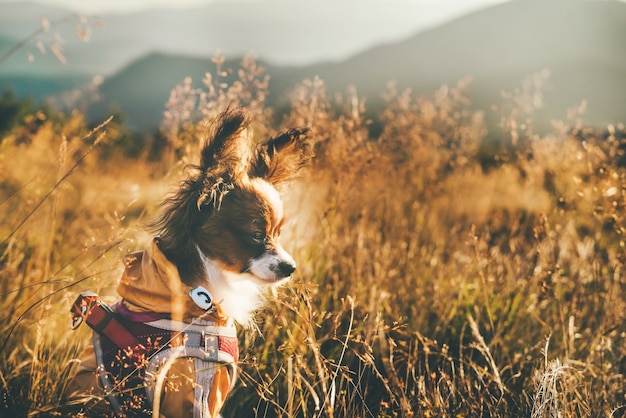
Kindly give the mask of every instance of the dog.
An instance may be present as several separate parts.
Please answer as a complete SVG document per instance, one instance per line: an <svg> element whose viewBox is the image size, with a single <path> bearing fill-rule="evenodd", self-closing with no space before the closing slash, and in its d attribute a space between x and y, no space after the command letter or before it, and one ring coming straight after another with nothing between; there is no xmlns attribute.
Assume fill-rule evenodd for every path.
<svg viewBox="0 0 626 418"><path fill-rule="evenodd" d="M249 118L243 110L227 109L216 121L211 138L201 150L200 162L175 193L163 202L160 215L152 225L156 235L146 250L127 255L124 259L125 268L118 286L121 300L112 306L102 303L94 293L82 293L72 307L74 328L84 321L93 329L93 342L82 360L78 371L65 390L69 403L83 402L81 414L89 416L145 416L210 418L218 415L235 380L238 356L235 322L247 328L254 325L253 314L263 305L265 290L286 282L297 268L294 259L278 242L285 219L279 188L291 180L312 157L312 149L307 130L291 129L255 146L250 143Z"/></svg>

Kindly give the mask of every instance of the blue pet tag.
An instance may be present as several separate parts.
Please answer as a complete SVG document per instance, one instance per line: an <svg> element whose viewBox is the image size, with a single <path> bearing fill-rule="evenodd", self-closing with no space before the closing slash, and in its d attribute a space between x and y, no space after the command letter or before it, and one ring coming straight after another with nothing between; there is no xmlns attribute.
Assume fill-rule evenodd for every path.
<svg viewBox="0 0 626 418"><path fill-rule="evenodd" d="M202 309L208 311L213 307L213 303L212 298L208 290L201 286L198 286L190 291L190 296L196 305Z"/></svg>

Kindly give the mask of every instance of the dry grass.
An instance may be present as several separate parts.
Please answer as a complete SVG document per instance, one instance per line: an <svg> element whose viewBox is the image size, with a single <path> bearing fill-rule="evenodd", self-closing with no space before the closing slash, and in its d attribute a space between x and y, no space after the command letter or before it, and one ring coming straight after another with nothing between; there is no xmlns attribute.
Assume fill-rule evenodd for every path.
<svg viewBox="0 0 626 418"><path fill-rule="evenodd" d="M58 404L57 386L67 379L81 347L88 342L86 330L69 332L69 303L82 288L113 297L123 252L141 247L147 238L140 227L152 214L160 196L176 181L186 163L194 161L203 126L222 108L232 102L246 106L254 116L254 128L259 137L288 126L309 126L318 144L314 166L288 193L287 209L292 219L283 242L299 262L298 276L258 316L260 334L242 334L241 376L224 412L224 417L460 417L619 417L624 415L626 352L624 253L626 182L623 129L611 127L604 136L573 121L558 126L550 136L532 133L532 107L524 103L538 96L523 90L503 113L501 141L485 147L486 130L483 113L469 110L463 83L422 98L388 88L385 108L375 122L366 118L365 105L354 90L330 100L320 79L306 81L294 91L290 108L280 120L264 102L267 80L253 60L246 60L237 81L225 85L218 74L206 78L201 89L187 83L173 91L163 129L168 145L159 162L126 158L101 149L118 135L112 123L90 132L78 114L44 122L26 136L9 135L0 142L0 174L2 340L0 359L1 416L41 415Z"/></svg>

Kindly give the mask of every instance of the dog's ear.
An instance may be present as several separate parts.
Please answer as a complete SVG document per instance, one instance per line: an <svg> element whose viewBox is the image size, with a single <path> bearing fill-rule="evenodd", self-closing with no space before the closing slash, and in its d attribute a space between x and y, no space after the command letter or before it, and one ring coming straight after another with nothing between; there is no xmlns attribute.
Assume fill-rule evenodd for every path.
<svg viewBox="0 0 626 418"><path fill-rule="evenodd" d="M248 122L246 114L239 110L227 110L218 118L214 127L212 137L202 149L200 165L196 166L197 173L182 182L177 192L168 198L162 203L161 216L151 225L161 237L165 249L180 248L190 243L189 234L197 228L208 214L220 205L224 196L233 188L235 183L243 176L247 175L250 157L250 150L245 133Z"/></svg>
<svg viewBox="0 0 626 418"><path fill-rule="evenodd" d="M302 167L308 163L312 156L313 152L312 145L306 129L291 129L258 145L256 149L253 153L248 173L250 177L259 177L264 179L273 185L277 185L291 180Z"/></svg>
<svg viewBox="0 0 626 418"><path fill-rule="evenodd" d="M248 149L247 140L244 130L249 126L249 119L247 115L243 110L238 109L234 110L228 109L222 113L216 121L214 126L212 138L207 141L201 152L201 158L200 169L203 171L227 170L229 168L242 168L247 162L240 159L242 151Z"/></svg>
<svg viewBox="0 0 626 418"><path fill-rule="evenodd" d="M217 120L212 139L208 141L201 153L201 162L199 168L201 173L198 179L200 191L198 195L197 208L201 211L203 206L212 205L218 208L223 198L239 179L245 176L250 163L250 148L248 144L249 139L246 130L249 124L249 117L241 110L233 110L227 109Z"/></svg>

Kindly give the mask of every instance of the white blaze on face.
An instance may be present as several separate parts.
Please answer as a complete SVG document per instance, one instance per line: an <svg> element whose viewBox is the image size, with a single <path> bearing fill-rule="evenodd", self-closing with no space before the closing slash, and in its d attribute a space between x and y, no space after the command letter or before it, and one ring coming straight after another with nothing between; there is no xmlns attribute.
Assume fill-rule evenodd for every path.
<svg viewBox="0 0 626 418"><path fill-rule="evenodd" d="M283 211L283 207L282 200L279 193L271 184L264 180L260 178L254 178L250 180L254 188L264 199L272 209L272 213L273 217L272 222L276 225L281 221L284 215Z"/></svg>
<svg viewBox="0 0 626 418"><path fill-rule="evenodd" d="M248 271L258 278L264 280L272 282L283 279L290 276L291 271L286 271L295 269L295 260L276 241L274 250L266 253L257 258L250 260ZM259 178L251 179L251 181L258 193L268 202L268 206L272 208L271 213L273 226L277 225L282 221L284 216L282 200L277 190L269 183Z"/></svg>

